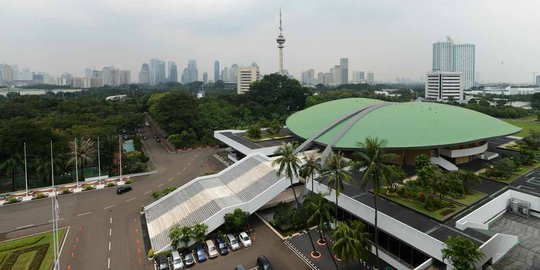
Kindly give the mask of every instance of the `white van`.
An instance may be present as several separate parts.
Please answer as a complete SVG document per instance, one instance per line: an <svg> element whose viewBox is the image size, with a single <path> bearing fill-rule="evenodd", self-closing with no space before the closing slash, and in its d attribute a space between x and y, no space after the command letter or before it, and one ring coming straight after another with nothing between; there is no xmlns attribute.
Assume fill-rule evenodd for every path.
<svg viewBox="0 0 540 270"><path fill-rule="evenodd" d="M227 234L226 239L229 246L232 251L240 249L240 245L237 239L231 234Z"/></svg>
<svg viewBox="0 0 540 270"><path fill-rule="evenodd" d="M209 257L210 258L214 258L218 256L218 253L217 249L212 240L210 240L210 239L206 241L207 250Z"/></svg>

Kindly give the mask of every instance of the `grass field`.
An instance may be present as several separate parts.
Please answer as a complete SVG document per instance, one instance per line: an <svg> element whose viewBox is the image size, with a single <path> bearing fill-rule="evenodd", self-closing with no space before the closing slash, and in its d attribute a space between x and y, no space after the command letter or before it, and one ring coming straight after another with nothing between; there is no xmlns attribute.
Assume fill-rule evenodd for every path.
<svg viewBox="0 0 540 270"><path fill-rule="evenodd" d="M7 241L0 243L0 269L25 270L49 270L53 262L53 248L52 233L49 232ZM59 232L59 246L61 244L65 229L61 229Z"/></svg>
<svg viewBox="0 0 540 270"><path fill-rule="evenodd" d="M529 118L525 119L502 119L505 121L513 125L524 128L518 133L514 135L523 137L528 136L531 130L533 131L540 132L540 123L533 121L536 119L532 119L532 120Z"/></svg>
<svg viewBox="0 0 540 270"><path fill-rule="evenodd" d="M466 195L464 198L454 198L454 200L462 204L469 206L486 197L487 195L487 194L480 192L472 190L471 189L471 194Z"/></svg>

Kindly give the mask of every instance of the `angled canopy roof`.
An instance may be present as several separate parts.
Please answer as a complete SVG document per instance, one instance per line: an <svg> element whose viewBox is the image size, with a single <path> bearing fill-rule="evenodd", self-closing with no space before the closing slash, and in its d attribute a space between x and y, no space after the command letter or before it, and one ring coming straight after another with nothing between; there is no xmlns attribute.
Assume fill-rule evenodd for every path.
<svg viewBox="0 0 540 270"><path fill-rule="evenodd" d="M386 148L423 148L458 144L483 140L490 138L509 135L518 132L522 129L503 121L481 113L460 107L437 103L410 102L406 103L391 103L378 100L359 98L347 98L328 102L316 105L291 115L286 122L287 126L291 132L305 139L316 137L314 141L320 144L326 145L330 144L339 149L352 149L359 148L356 142L362 142L367 137L378 137L387 140Z"/></svg>

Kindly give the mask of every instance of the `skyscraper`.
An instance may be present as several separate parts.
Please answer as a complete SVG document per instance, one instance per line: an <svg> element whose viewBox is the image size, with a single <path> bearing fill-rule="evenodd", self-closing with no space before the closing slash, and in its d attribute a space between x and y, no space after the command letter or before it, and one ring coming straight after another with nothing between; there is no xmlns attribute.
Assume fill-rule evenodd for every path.
<svg viewBox="0 0 540 270"><path fill-rule="evenodd" d="M150 84L154 85L165 82L166 80L165 62L161 60L153 58L151 59L150 60L150 66L149 64L150 70Z"/></svg>
<svg viewBox="0 0 540 270"><path fill-rule="evenodd" d="M309 69L307 70L302 72L301 75L301 80L302 84L308 85L312 85L316 84L315 81L315 72L313 69Z"/></svg>
<svg viewBox="0 0 540 270"><path fill-rule="evenodd" d="M457 72L462 74L461 81L464 89L469 89L475 85L475 44L455 44L451 38L448 36L446 41L437 42L433 44L433 61L432 70L435 72L439 71L444 72Z"/></svg>
<svg viewBox="0 0 540 270"><path fill-rule="evenodd" d="M536 75L535 85L536 84L538 86L540 86L540 75Z"/></svg>
<svg viewBox="0 0 540 270"><path fill-rule="evenodd" d="M177 68L176 64L172 61L169 61L168 64L168 81L171 82L178 82L178 75Z"/></svg>
<svg viewBox="0 0 540 270"><path fill-rule="evenodd" d="M340 83L343 84L348 84L348 58L341 58L340 61L340 68L341 78Z"/></svg>
<svg viewBox="0 0 540 270"><path fill-rule="evenodd" d="M118 76L117 85L130 84L131 82L131 71L123 70L119 70L117 74L118 74Z"/></svg>
<svg viewBox="0 0 540 270"><path fill-rule="evenodd" d="M364 83L365 79L364 72L362 71L353 71L352 76L352 82L357 84L360 83Z"/></svg>
<svg viewBox="0 0 540 270"><path fill-rule="evenodd" d="M341 69L340 65L335 65L330 71L333 75L333 79L332 81L333 83L329 85L340 85L342 84L341 79L342 79L341 74Z"/></svg>
<svg viewBox="0 0 540 270"><path fill-rule="evenodd" d="M367 77L366 82L369 84L373 84L374 82L374 73L372 72L367 72Z"/></svg>
<svg viewBox="0 0 540 270"><path fill-rule="evenodd" d="M203 72L203 83L206 84L208 83L208 73L207 72Z"/></svg>
<svg viewBox="0 0 540 270"><path fill-rule="evenodd" d="M150 69L147 63L143 63L141 69L141 70L139 73L139 83L142 84L149 84L150 82Z"/></svg>
<svg viewBox="0 0 540 270"><path fill-rule="evenodd" d="M182 83L186 84L189 83L193 82L198 81L198 72L197 67L196 60L191 60L188 62L188 66L184 69L182 76Z"/></svg>
<svg viewBox="0 0 540 270"><path fill-rule="evenodd" d="M220 75L219 77L220 69L220 63L217 59L214 64L214 82L218 82L216 81L220 80Z"/></svg>
<svg viewBox="0 0 540 270"><path fill-rule="evenodd" d="M92 76L92 69L90 68L86 68L85 71L85 77L87 78L91 78Z"/></svg>
<svg viewBox="0 0 540 270"><path fill-rule="evenodd" d="M240 67L238 68L237 83L237 94L242 94L249 91L249 87L252 82L257 81L259 80L260 76L259 70L258 66L251 66L247 67Z"/></svg>
<svg viewBox="0 0 540 270"><path fill-rule="evenodd" d="M279 71L278 69L279 74L283 74L283 51L285 40L285 38L282 33L282 23L281 8L280 10L280 23L279 27L280 33L276 40L277 44L278 42L279 56Z"/></svg>

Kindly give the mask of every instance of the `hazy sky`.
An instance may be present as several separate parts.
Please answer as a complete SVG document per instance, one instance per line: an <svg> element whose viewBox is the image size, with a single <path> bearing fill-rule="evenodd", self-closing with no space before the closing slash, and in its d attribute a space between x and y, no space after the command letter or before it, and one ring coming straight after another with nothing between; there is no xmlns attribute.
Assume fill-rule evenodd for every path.
<svg viewBox="0 0 540 270"><path fill-rule="evenodd" d="M176 62L181 72L190 59L197 59L200 78L205 70L213 80L213 61L219 59L222 67L235 63L247 65L257 62L263 74L277 71L278 54L275 39L278 34L279 6L283 11L284 33L286 40L284 51L284 67L297 78L302 70L314 68L316 72L327 72L331 66L339 64L339 57L349 57L349 70L369 70L375 72L376 80L393 80L397 77L419 80L431 67L432 43L451 35L457 41L476 44L476 67L480 81L532 82L533 72L540 74L540 0L505 1L501 0L378 0L325 1L269 0L114 0L0 0L0 63L16 64L20 67L57 74L66 71L81 77L86 66L100 68L111 65L132 71L132 80L136 80L142 63L153 57Z"/></svg>

